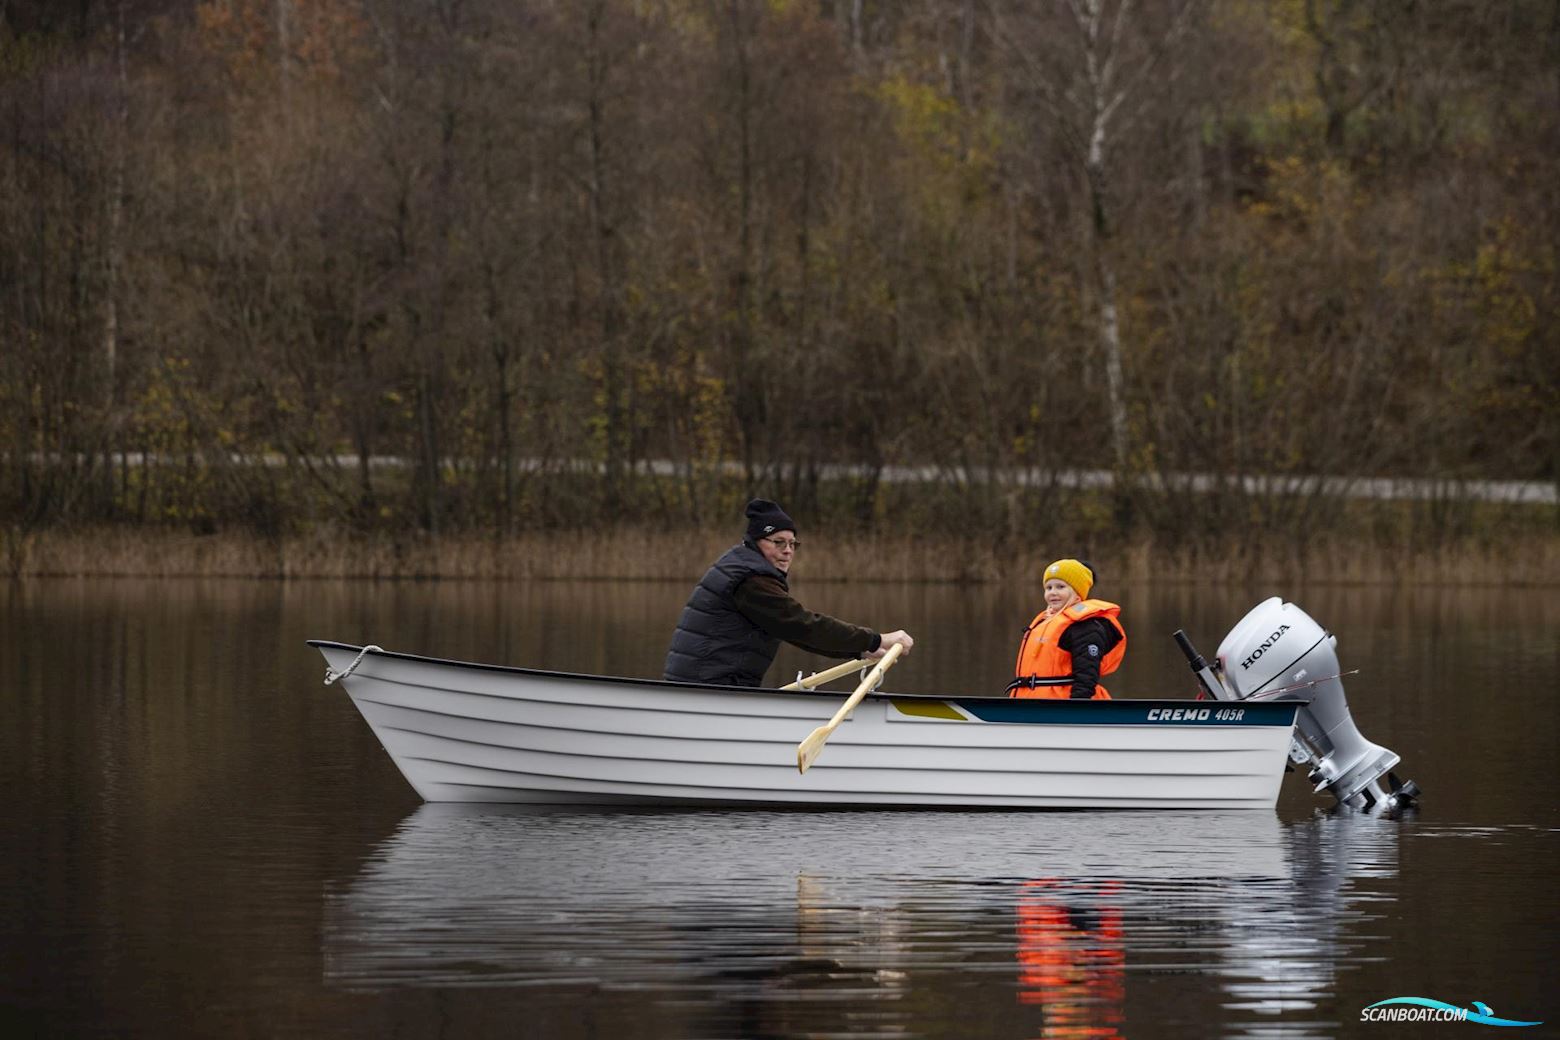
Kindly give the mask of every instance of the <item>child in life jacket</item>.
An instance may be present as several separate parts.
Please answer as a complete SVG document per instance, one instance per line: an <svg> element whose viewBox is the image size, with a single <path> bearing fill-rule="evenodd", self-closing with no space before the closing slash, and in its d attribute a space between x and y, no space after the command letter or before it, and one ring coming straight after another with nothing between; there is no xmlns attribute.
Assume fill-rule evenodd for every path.
<svg viewBox="0 0 1560 1040"><path fill-rule="evenodd" d="M1109 699L1109 693L1098 679L1117 670L1126 652L1126 634L1119 621L1120 606L1107 601L1088 598L1095 582L1092 568L1075 558L1056 560L1045 569L1043 590L1046 606L1028 626L1021 641L1013 681L1007 689L1010 697L1064 699Z"/></svg>

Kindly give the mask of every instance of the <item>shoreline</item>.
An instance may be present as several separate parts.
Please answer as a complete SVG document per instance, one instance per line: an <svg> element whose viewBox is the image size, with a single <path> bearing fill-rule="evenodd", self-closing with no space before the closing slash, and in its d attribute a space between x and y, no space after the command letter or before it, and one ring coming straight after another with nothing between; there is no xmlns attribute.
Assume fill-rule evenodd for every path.
<svg viewBox="0 0 1560 1040"><path fill-rule="evenodd" d="M740 535L726 530L668 530L529 531L506 536L461 534L438 537L346 534L323 530L275 539L229 532L206 535L156 529L101 528L41 531L19 540L10 532L0 544L0 565L10 578L220 578L285 580L693 581ZM1295 581L1347 585L1427 585L1449 581L1539 587L1560 585L1560 536L1532 532L1485 546L1466 542L1419 548L1324 536L1302 546L1211 541L1201 546L1160 546L1145 538L1097 539L1083 550L1031 540L1021 545L939 535L820 533L806 535L797 574L809 582L979 583L1032 579L1056 555L1079 555L1096 560L1114 581Z"/></svg>

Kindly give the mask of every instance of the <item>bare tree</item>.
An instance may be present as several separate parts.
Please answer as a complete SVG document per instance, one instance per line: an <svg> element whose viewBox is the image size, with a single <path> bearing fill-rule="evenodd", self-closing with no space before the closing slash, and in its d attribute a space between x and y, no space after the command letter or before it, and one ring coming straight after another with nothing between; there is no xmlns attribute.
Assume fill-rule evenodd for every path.
<svg viewBox="0 0 1560 1040"><path fill-rule="evenodd" d="M1122 153L1133 148L1143 112L1164 77L1176 69L1162 58L1177 45L1197 7L1197 0L1164 0L1150 6L1139 0L1059 0L1047 5L994 5L992 38L1012 60L1019 102L1033 106L1042 118L1036 147L1064 147L1084 189L1084 241L1092 275L1092 293L1098 346L1106 380L1108 416L1113 453L1118 467L1128 463L1129 437L1115 245L1119 227L1118 169Z"/></svg>

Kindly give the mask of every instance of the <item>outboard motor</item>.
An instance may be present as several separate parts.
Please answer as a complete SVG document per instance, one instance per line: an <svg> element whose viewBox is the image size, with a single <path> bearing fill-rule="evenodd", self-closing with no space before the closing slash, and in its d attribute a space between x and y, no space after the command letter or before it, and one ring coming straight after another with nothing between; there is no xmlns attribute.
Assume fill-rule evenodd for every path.
<svg viewBox="0 0 1560 1040"><path fill-rule="evenodd" d="M1420 792L1414 781L1402 782L1390 771L1401 761L1397 754L1365 739L1356 727L1348 709L1335 650L1337 639L1296 606L1273 596L1252 609L1227 635L1217 650L1217 673L1205 663L1180 631L1174 634L1208 694L1218 700L1301 700L1310 702L1298 711L1290 756L1296 764L1312 766L1308 775L1318 793L1328 789L1342 805L1369 811L1394 810L1412 805Z"/></svg>

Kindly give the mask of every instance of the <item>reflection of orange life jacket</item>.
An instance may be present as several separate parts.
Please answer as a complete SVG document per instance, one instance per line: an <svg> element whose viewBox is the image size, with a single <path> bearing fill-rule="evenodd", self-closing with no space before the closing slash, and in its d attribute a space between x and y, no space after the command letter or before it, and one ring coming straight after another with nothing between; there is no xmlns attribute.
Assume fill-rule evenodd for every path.
<svg viewBox="0 0 1560 1040"><path fill-rule="evenodd" d="M1117 670L1126 652L1126 635L1118 619L1120 606L1106 601L1090 599L1080 601L1049 617L1042 611L1031 623L1022 640L1015 669L1016 680L1054 680L1041 685L1012 688L1011 696L1021 698L1067 699L1071 696L1072 656L1060 647L1061 636L1074 623L1095 617L1104 617L1121 635L1119 642L1100 660L1100 675L1107 675ZM1111 699L1103 685L1097 685L1092 699Z"/></svg>
<svg viewBox="0 0 1560 1040"><path fill-rule="evenodd" d="M1021 884L1017 910L1017 957L1019 964L1019 1003L1045 1006L1046 1036L1120 1038L1124 1014L1126 958L1122 912L1114 897L1119 897L1119 882L1075 885L1050 879L1027 881Z"/></svg>

